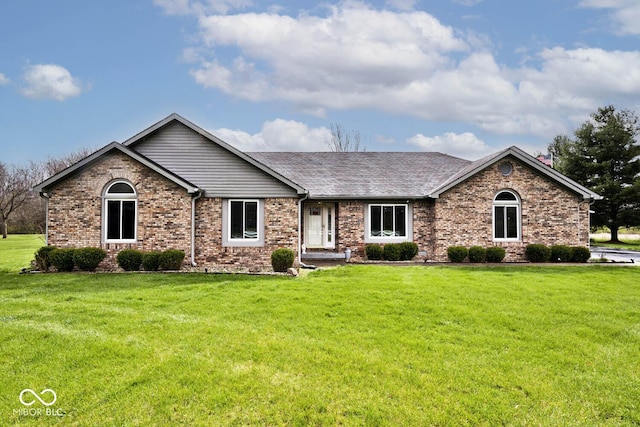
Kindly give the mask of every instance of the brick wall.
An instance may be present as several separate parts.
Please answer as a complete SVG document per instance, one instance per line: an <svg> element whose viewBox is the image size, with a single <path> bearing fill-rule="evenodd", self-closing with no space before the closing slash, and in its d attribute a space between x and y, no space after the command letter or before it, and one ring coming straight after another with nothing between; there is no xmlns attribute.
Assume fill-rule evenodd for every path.
<svg viewBox="0 0 640 427"><path fill-rule="evenodd" d="M104 269L116 268L115 256L122 249L133 248L145 251L153 250L178 249L185 251L185 266L190 264L191 246L191 196L184 189L129 157L119 153L104 156L102 160L61 183L50 191L48 237L50 245L58 247L101 247L107 250L107 257L100 267ZM222 247L222 200L218 198L201 198L196 201L196 260L198 267L211 269L232 267L252 270L269 269L271 252L280 247L287 247L297 252L298 200L291 198L265 199L264 204L265 211L264 218L265 246L256 248ZM138 195L138 213L137 242L123 244L103 243L102 232L102 195L107 185L117 179L124 179L132 183Z"/></svg>
<svg viewBox="0 0 640 427"><path fill-rule="evenodd" d="M426 256L420 255L415 260L424 259L433 259L434 255L437 232L435 218L435 204L433 200L426 200L424 201L417 201L413 203L413 241L417 244L420 252L426 252Z"/></svg>
<svg viewBox="0 0 640 427"><path fill-rule="evenodd" d="M451 245L503 246L507 252L507 261L523 261L524 248L528 243L588 245L589 204L512 158L513 173L505 178L495 164L441 195L440 199L413 202L413 239L430 260L447 261L446 250ZM115 254L126 247L146 250L182 249L186 254L185 263L190 262L191 236L191 196L182 188L124 154L105 155L99 162L67 179L50 191L48 243L58 247L103 247L109 254L102 267L115 268ZM280 247L287 247L297 252L298 242L298 198L276 198L264 200L264 247L222 247L222 199L202 197L196 201L196 262L199 268L222 268L252 270L269 269L271 252ZM138 194L138 242L133 244L106 244L102 242L102 195L106 186L116 179L125 179L133 184ZM341 252L350 247L354 261L365 259L364 222L365 202L341 201L336 204L336 251ZM499 190L510 189L518 193L521 199L522 240L518 242L494 242L492 238L492 221L493 199Z"/></svg>
<svg viewBox="0 0 640 427"><path fill-rule="evenodd" d="M100 267L108 269L116 267L115 255L122 249L129 248L148 250L180 249L186 252L188 258L190 251L190 235L191 197L184 189L141 164L125 155L119 153L106 155L97 163L67 179L52 189L50 193L49 207L48 244L58 247L101 247L107 251L107 257ZM102 195L107 185L118 178L129 181L134 187L138 195L138 214L137 243L125 244L103 243L102 232Z"/></svg>
<svg viewBox="0 0 640 427"><path fill-rule="evenodd" d="M222 247L222 198L201 198L196 201L196 262L199 269L203 268L254 271L267 270L271 269L271 254L275 249L283 247L292 249L297 255L298 243L298 199L288 198L264 199L264 246L258 247Z"/></svg>
<svg viewBox="0 0 640 427"><path fill-rule="evenodd" d="M441 195L435 202L435 224L436 234L433 260L447 261L446 248L453 245L463 245L469 247L473 245L488 246L497 245L505 248L507 255L505 261L524 261L524 249L529 243L578 245L587 246L589 241L589 203L551 181L539 175L529 168L514 159L509 159L513 166L513 172L508 176L503 176L498 169L498 165L494 165L477 174ZM518 242L493 242L493 198L499 191L505 189L515 190L521 198L521 229L522 239Z"/></svg>
<svg viewBox="0 0 640 427"><path fill-rule="evenodd" d="M352 252L352 260L359 261L365 259L365 246L364 237L365 233L364 216L364 212L365 206L363 202L351 201L342 201L337 203L336 222L337 229L336 250L342 254L348 247Z"/></svg>

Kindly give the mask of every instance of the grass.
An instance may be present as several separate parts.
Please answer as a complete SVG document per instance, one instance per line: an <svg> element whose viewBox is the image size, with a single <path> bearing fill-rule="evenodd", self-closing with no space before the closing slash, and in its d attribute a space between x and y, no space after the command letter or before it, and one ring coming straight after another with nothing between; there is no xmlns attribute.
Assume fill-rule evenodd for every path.
<svg viewBox="0 0 640 427"><path fill-rule="evenodd" d="M0 419L23 425L225 425L638 425L640 421L640 270L633 267L520 267L480 268L349 266L313 273L303 278L190 274L52 274L28 275L0 274ZM52 408L64 413L63 417L18 414L20 391L54 389L58 399Z"/></svg>
<svg viewBox="0 0 640 427"><path fill-rule="evenodd" d="M608 229L604 228L598 229L592 236L591 241L593 245L615 249L632 250L640 251L640 227L633 227L631 228L621 228L619 231L619 243L610 243L610 234Z"/></svg>
<svg viewBox="0 0 640 427"><path fill-rule="evenodd" d="M624 235L619 236L620 243L609 243L609 239L604 239L600 238L592 239L592 245L594 246L605 247L615 249L631 250L640 251L640 240L634 239L626 239Z"/></svg>
<svg viewBox="0 0 640 427"><path fill-rule="evenodd" d="M0 272L17 272L21 269L30 266L30 262L34 259L34 254L37 249L45 245L44 235L10 235L5 239L0 239Z"/></svg>

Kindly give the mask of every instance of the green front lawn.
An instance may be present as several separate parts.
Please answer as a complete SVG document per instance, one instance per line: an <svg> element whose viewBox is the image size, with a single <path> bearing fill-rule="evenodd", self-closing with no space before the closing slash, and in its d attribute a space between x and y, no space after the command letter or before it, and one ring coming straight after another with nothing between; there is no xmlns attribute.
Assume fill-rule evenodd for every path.
<svg viewBox="0 0 640 427"><path fill-rule="evenodd" d="M29 268L31 260L33 260L35 252L41 247L45 245L44 235L15 235L11 234L5 239L0 238L0 272L18 272L23 268Z"/></svg>
<svg viewBox="0 0 640 427"><path fill-rule="evenodd" d="M640 270L634 267L511 267L489 268L350 266L313 273L305 277L181 274L0 274L0 420L7 424L46 425L62 421L66 425L486 425L638 425L640 418ZM38 392L48 388L57 392L57 402L49 408L56 416L48 415L39 401L30 408L43 410L41 415L22 414L19 395L26 387Z"/></svg>

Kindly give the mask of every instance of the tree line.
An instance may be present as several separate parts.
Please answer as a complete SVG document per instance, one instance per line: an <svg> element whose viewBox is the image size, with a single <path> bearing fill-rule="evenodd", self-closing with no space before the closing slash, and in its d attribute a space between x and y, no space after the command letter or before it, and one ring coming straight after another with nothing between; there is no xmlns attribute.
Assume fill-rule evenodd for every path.
<svg viewBox="0 0 640 427"><path fill-rule="evenodd" d="M84 158L93 151L85 148L73 153L57 158L49 158L42 162L36 162L30 161L27 166L13 165L8 165L0 160L0 226L3 238L7 238L7 234L25 234L44 233L46 213L44 200L36 193L31 191L32 187Z"/></svg>

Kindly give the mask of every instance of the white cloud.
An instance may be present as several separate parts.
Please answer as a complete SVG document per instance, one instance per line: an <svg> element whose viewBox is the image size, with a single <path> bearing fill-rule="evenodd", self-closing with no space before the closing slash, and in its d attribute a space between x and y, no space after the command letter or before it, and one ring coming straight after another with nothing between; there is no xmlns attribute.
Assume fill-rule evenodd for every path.
<svg viewBox="0 0 640 427"><path fill-rule="evenodd" d="M349 2L331 8L327 17L301 15L297 18L272 14L243 14L227 16L214 15L200 17L201 36L203 43L213 49L219 46L236 47L241 53L231 62L226 64L219 58L204 61L191 73L198 83L238 97L254 100L283 99L296 103L301 109L348 108L368 106L373 102L382 102L378 97L380 91L401 89L414 80L432 73L451 62L446 53L465 51L468 47L464 41L456 37L452 28L441 25L433 16L423 12L398 13L375 10L361 3Z"/></svg>
<svg viewBox="0 0 640 427"><path fill-rule="evenodd" d="M448 132L440 136L430 137L418 134L408 139L407 143L415 146L426 152L442 152L454 156L469 159L478 159L495 151L472 133L467 132L459 134Z"/></svg>
<svg viewBox="0 0 640 427"><path fill-rule="evenodd" d="M636 0L582 0L579 5L586 8L607 9L611 10L609 16L613 23L614 32L619 34L628 35L636 35L640 34L640 3Z"/></svg>
<svg viewBox="0 0 640 427"><path fill-rule="evenodd" d="M223 128L212 131L212 133L233 146L243 151L249 152L254 151L326 151L328 142L331 137L331 131L326 127L314 128L309 128L306 124L295 121L280 119L264 122L261 132L252 135L243 131Z"/></svg>
<svg viewBox="0 0 640 427"><path fill-rule="evenodd" d="M21 91L24 96L35 99L49 99L61 101L80 95L83 91L81 84L77 79L73 77L67 69L61 66L53 64L40 64L36 65L31 65L27 67L22 77L25 84Z"/></svg>
<svg viewBox="0 0 640 427"><path fill-rule="evenodd" d="M7 77L2 73L0 73L0 86L2 86L6 85L10 83L10 79Z"/></svg>
<svg viewBox="0 0 640 427"><path fill-rule="evenodd" d="M570 131L578 122L571 122L577 117L585 118L604 102L611 103L636 99L640 96L640 52L609 51L593 48L567 49L557 47L529 53L525 65L512 67L499 62L492 53L491 41L472 33L463 34L441 23L430 14L420 11L379 10L359 1L345 1L322 9L323 14L302 13L296 17L274 13L240 13L232 15L211 15L203 12L199 15L200 43L185 49L184 58L195 64L190 74L198 84L238 98L254 101L285 101L293 104L301 111L321 117L329 110L368 109L413 116L436 121L464 121L496 134L537 135L547 138Z"/></svg>

